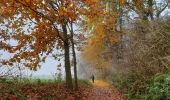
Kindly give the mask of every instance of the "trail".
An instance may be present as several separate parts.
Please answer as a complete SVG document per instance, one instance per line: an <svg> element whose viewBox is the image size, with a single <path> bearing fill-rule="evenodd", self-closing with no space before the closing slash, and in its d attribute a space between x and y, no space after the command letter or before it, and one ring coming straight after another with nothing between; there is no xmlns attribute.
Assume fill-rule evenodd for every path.
<svg viewBox="0 0 170 100"><path fill-rule="evenodd" d="M115 88L108 83L108 82L101 80L95 80L95 82L93 84L93 88L89 97L91 97L87 100L124 100L124 98L122 94Z"/></svg>

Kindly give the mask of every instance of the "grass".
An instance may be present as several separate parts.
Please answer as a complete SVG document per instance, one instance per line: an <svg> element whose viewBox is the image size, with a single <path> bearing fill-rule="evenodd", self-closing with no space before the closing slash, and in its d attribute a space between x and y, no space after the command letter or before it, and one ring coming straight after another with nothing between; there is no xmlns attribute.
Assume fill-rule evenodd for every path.
<svg viewBox="0 0 170 100"><path fill-rule="evenodd" d="M79 80L78 83L81 84L82 84L87 87L92 87L92 83L88 80Z"/></svg>

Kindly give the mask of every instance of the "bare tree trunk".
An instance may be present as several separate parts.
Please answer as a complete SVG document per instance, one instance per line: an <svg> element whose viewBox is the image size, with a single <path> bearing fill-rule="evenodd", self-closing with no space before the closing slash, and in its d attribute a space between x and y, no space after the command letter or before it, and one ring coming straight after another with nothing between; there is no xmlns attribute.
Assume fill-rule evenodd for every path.
<svg viewBox="0 0 170 100"><path fill-rule="evenodd" d="M65 56L64 54L65 58L65 66L66 80L66 84L69 89L73 89L72 77L71 72L70 60L69 53L69 44L67 31L66 24L65 22L62 26L64 39L64 46Z"/></svg>
<svg viewBox="0 0 170 100"><path fill-rule="evenodd" d="M70 23L71 29L71 40L72 46L73 58L74 72L74 77L75 81L74 79L75 83L75 90L78 90L78 84L77 71L77 67L76 56L75 49L74 44L75 46L73 39L74 41L73 36L74 35L72 22Z"/></svg>

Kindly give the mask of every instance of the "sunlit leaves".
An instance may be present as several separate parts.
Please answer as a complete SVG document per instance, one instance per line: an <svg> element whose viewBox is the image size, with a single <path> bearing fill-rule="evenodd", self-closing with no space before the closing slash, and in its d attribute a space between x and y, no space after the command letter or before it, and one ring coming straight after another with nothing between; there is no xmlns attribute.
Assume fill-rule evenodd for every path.
<svg viewBox="0 0 170 100"><path fill-rule="evenodd" d="M93 2L92 4L88 3L91 1L86 2L88 6L88 10L92 11L87 15L85 17L86 26L85 27L86 30L84 30L88 32L92 35L91 36L85 49L84 54L84 58L89 62L95 65L96 66L101 67L106 66L106 62L102 59L102 53L106 50L107 46L115 44L117 41L118 36L119 34L116 30L117 19L118 19L120 15L117 7L112 7L114 6L113 4L117 1L103 1L97 0L101 2ZM125 4L125 0L120 0L116 3L119 4L122 6ZM96 6L93 6L94 5Z"/></svg>

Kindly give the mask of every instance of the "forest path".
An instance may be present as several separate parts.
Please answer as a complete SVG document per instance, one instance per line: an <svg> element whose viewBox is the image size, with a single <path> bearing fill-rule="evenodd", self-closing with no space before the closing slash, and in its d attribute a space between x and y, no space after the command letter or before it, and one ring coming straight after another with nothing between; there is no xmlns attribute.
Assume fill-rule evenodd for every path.
<svg viewBox="0 0 170 100"><path fill-rule="evenodd" d="M101 80L95 80L93 84L92 82L93 86L93 88L90 94L91 95L89 99L90 100L124 100L124 95L123 97L122 93L120 93L117 89L112 86L108 82Z"/></svg>

